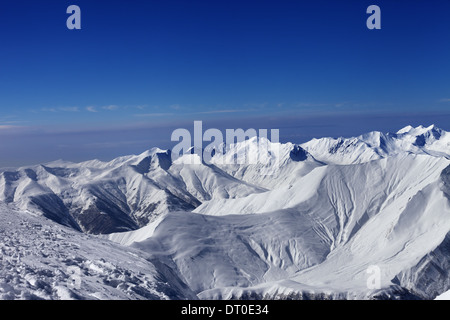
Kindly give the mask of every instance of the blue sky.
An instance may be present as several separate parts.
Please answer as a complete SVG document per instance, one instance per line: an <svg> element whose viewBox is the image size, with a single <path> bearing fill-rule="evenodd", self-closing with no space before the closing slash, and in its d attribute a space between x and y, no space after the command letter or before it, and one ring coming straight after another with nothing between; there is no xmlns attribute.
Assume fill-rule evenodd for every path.
<svg viewBox="0 0 450 320"><path fill-rule="evenodd" d="M1 1L0 9L0 167L37 163L60 158L77 161L94 158L106 159L129 153L139 153L153 146L169 147L171 129L192 126L194 120L203 120L206 126L224 128L279 128L282 141L302 142L313 137L355 135L371 130L396 131L407 124L435 124L450 131L450 2L445 0L425 1L366 1L362 0L321 1L187 1L126 1L42 0L38 1ZM68 30L66 8L74 3L81 8L82 30ZM368 30L366 8L373 3L381 7L381 30Z"/></svg>

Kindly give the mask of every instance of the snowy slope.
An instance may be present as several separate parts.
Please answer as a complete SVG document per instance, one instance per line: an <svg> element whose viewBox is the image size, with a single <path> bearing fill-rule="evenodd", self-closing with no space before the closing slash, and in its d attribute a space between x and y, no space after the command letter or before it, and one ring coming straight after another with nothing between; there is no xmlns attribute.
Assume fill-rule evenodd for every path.
<svg viewBox="0 0 450 320"><path fill-rule="evenodd" d="M434 300L450 300L450 290L442 294L435 298L437 299Z"/></svg>
<svg viewBox="0 0 450 320"><path fill-rule="evenodd" d="M283 144L279 143L273 143L262 137L254 137L243 142L231 145L226 153L216 153L212 159L213 164L240 180L254 184L267 189L274 189L284 185L289 185L315 168L324 165L305 150L301 146L290 143Z"/></svg>
<svg viewBox="0 0 450 320"><path fill-rule="evenodd" d="M114 243L78 232L41 217L35 217L30 214L17 211L0 204L0 300L25 299L55 299L72 300L87 299L91 300L100 299L195 299L196 297L170 268L160 263L153 263L145 259L145 254L134 249L122 247Z"/></svg>
<svg viewBox="0 0 450 320"><path fill-rule="evenodd" d="M226 200L218 199L207 202L197 209L198 215L183 213L167 215L157 226L149 226L135 232L111 235L112 240L136 247L148 252L159 252L170 255L191 288L203 298L220 298L245 297L249 294L256 294L260 297L272 297L296 294L327 293L333 297L343 294L351 298L365 298L381 293L367 289L366 269L374 264L381 269L381 287L391 295L402 297L419 293L414 291L414 278L411 286L401 286L393 280L399 274L417 265L421 259L440 245L450 230L450 212L447 198L442 190L442 172L450 163L447 159L418 155L404 155L356 165L319 167L292 186L242 198ZM437 290L442 290L450 286L445 280ZM426 293L420 296L430 298Z"/></svg>

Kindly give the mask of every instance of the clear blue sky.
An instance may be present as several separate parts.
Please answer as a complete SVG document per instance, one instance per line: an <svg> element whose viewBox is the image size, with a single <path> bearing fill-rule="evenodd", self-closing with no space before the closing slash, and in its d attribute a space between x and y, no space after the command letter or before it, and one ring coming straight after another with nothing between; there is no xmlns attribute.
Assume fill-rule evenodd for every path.
<svg viewBox="0 0 450 320"><path fill-rule="evenodd" d="M202 120L210 126L225 127L279 128L282 139L300 143L314 136L335 136L359 134L370 130L395 131L407 124L435 124L450 131L450 0L421 1L367 1L363 0L317 1L228 1L165 0L161 1L66 0L10 1L0 2L0 166L42 162L60 158L76 161L93 158L108 158L129 153L138 153L153 146L169 147L172 128L192 125L192 120ZM81 7L82 30L68 30L66 8L73 3ZM366 8L373 3L381 7L381 30L368 30Z"/></svg>

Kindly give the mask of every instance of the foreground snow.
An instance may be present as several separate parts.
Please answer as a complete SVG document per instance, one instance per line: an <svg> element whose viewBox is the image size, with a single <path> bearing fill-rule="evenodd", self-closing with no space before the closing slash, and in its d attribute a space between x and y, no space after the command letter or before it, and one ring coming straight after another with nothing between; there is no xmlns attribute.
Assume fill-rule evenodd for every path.
<svg viewBox="0 0 450 320"><path fill-rule="evenodd" d="M144 258L145 254L133 249L120 246L109 241L80 233L40 217L34 217L27 213L15 211L0 205L0 299L147 299L192 299L196 296L165 266L158 267Z"/></svg>
<svg viewBox="0 0 450 320"><path fill-rule="evenodd" d="M442 294L435 298L437 299L434 300L450 300L450 290Z"/></svg>

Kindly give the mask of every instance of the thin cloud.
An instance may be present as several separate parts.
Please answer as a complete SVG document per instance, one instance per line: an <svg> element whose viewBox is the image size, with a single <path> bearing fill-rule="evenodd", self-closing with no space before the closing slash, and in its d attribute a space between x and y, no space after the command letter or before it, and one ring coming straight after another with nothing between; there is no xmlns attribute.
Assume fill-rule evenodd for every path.
<svg viewBox="0 0 450 320"><path fill-rule="evenodd" d="M65 112L78 112L79 110L79 108L77 107L62 107L58 109Z"/></svg>
<svg viewBox="0 0 450 320"><path fill-rule="evenodd" d="M96 108L92 106L90 106L86 107L86 109L87 111L95 113L98 112Z"/></svg>
<svg viewBox="0 0 450 320"><path fill-rule="evenodd" d="M232 113L249 112L256 111L256 109L223 109L219 110L216 110L204 111L185 113L154 113L136 114L133 116L140 117L160 117L178 115L183 115L213 114Z"/></svg>
<svg viewBox="0 0 450 320"><path fill-rule="evenodd" d="M197 112L192 113L195 114L213 114L228 113L232 113L247 112L256 111L256 109L224 109L222 110L216 110Z"/></svg>
<svg viewBox="0 0 450 320"><path fill-rule="evenodd" d="M13 133L23 133L27 132L31 130L31 128L26 126L21 126L4 124L0 124L0 132Z"/></svg>
<svg viewBox="0 0 450 320"><path fill-rule="evenodd" d="M311 103L303 102L301 103L297 103L296 106L299 107L307 107L307 108L322 107L331 106L331 104L321 103Z"/></svg>
<svg viewBox="0 0 450 320"><path fill-rule="evenodd" d="M58 107L56 108L44 108L40 109L41 111L46 112L78 112L79 110L79 108L77 107Z"/></svg>
<svg viewBox="0 0 450 320"><path fill-rule="evenodd" d="M120 109L124 110L133 109L143 110L148 106L144 105L130 106L108 105L104 105L106 106L99 106L101 107L95 106L87 106L85 109L90 112L98 112L102 110L111 111L119 110Z"/></svg>
<svg viewBox="0 0 450 320"><path fill-rule="evenodd" d="M182 107L178 104L174 104L172 105L168 108L175 110L180 110L181 108Z"/></svg>
<svg viewBox="0 0 450 320"><path fill-rule="evenodd" d="M297 103L294 105L295 107L304 108L317 108L332 107L339 108L346 107L351 105L351 102L347 101L342 101L344 102L328 103L317 103L303 102ZM353 106L356 106L354 103Z"/></svg>
<svg viewBox="0 0 450 320"><path fill-rule="evenodd" d="M242 106L247 107L262 109L266 108L271 105L270 104L269 102L265 102L261 103L247 103Z"/></svg>
<svg viewBox="0 0 450 320"><path fill-rule="evenodd" d="M173 113L147 113L143 114L136 114L133 116L140 117L157 117L172 116L175 114Z"/></svg>
<svg viewBox="0 0 450 320"><path fill-rule="evenodd" d="M6 130L15 128L19 128L17 126L7 125L0 125L0 130Z"/></svg>
<svg viewBox="0 0 450 320"><path fill-rule="evenodd" d="M57 108L43 108L39 110L42 110L40 111L47 112L56 112L58 111Z"/></svg>
<svg viewBox="0 0 450 320"><path fill-rule="evenodd" d="M102 109L111 111L119 109L119 106L115 105L109 105L107 106L103 106Z"/></svg>
<svg viewBox="0 0 450 320"><path fill-rule="evenodd" d="M443 103L447 102L450 102L450 98L442 98L444 99L440 99L439 102L445 102Z"/></svg>
<svg viewBox="0 0 450 320"><path fill-rule="evenodd" d="M25 123L29 123L30 121L19 120L11 121L7 121L0 119L0 125L12 125Z"/></svg>

